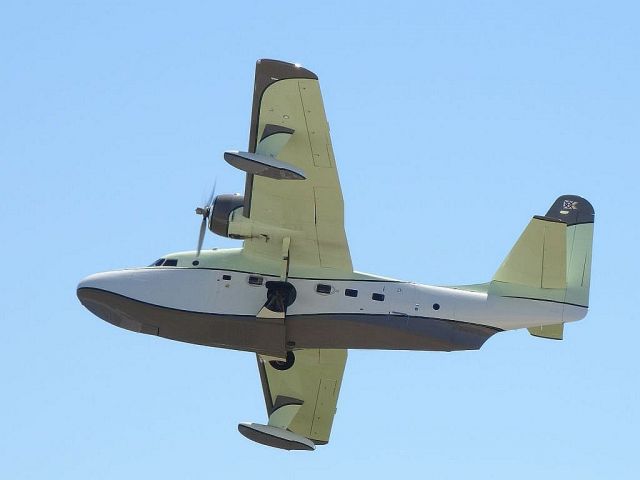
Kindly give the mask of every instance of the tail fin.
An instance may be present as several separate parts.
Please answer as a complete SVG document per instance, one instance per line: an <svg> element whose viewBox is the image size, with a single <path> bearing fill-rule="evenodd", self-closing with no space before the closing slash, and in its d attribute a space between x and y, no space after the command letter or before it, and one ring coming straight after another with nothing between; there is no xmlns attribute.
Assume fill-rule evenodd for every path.
<svg viewBox="0 0 640 480"><path fill-rule="evenodd" d="M594 209L586 199L572 195L563 195L555 201L545 216L534 216L490 282L489 293L507 297L518 297L553 301L577 306L588 307L594 215ZM529 330L532 334L549 338L562 338L561 324L557 326L538 327Z"/></svg>

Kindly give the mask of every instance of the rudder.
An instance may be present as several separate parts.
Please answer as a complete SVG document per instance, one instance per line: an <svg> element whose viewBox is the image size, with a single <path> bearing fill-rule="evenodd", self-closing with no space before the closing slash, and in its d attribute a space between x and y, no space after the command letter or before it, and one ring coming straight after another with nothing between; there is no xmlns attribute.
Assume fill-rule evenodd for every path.
<svg viewBox="0 0 640 480"><path fill-rule="evenodd" d="M573 195L565 195L558 198L545 216L559 219L567 224L566 240L567 264L566 279L567 289L564 301L567 303L587 307L589 303L589 296L594 220L595 213L592 205L584 198Z"/></svg>

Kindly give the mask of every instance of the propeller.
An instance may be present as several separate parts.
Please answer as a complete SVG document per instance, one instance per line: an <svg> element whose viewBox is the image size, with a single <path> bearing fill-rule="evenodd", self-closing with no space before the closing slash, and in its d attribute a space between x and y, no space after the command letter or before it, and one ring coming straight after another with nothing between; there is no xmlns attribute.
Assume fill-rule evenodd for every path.
<svg viewBox="0 0 640 480"><path fill-rule="evenodd" d="M195 213L202 216L202 220L199 234L196 257L199 257L202 247L206 230L208 220L213 210L213 206L215 199L216 182L214 181L213 187L209 197L206 203L203 207L199 207L195 209Z"/></svg>

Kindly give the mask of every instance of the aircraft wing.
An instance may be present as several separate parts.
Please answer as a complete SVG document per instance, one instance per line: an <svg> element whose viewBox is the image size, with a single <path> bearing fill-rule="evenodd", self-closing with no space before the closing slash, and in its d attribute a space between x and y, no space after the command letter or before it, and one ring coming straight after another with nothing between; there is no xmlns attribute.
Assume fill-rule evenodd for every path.
<svg viewBox="0 0 640 480"><path fill-rule="evenodd" d="M316 444L326 444L329 439L347 356L347 349L303 349L294 352L295 358L292 366L285 370L281 370L283 363L277 363L277 359L257 354L260 375L269 419L268 425L250 424L240 424L239 431L252 440L271 446L288 449L313 449ZM314 444L305 444L309 438Z"/></svg>
<svg viewBox="0 0 640 480"><path fill-rule="evenodd" d="M289 247L289 266L294 270L298 267L323 267L352 271L352 264L344 228L344 205L318 80L315 74L297 65L273 60L259 60L256 66L249 147L249 152L238 161L250 160L252 168L242 168L247 171L243 213L250 221L254 235L244 240L244 250L247 254L276 259L282 259L283 238ZM255 173L262 167L271 171L270 175ZM273 164L266 167L255 160L271 158L266 163Z"/></svg>

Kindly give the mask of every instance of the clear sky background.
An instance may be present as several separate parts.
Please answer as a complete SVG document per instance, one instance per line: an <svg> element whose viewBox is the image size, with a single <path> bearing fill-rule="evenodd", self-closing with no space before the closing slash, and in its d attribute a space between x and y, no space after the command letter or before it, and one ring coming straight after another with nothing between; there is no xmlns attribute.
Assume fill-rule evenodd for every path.
<svg viewBox="0 0 640 480"><path fill-rule="evenodd" d="M3 2L0 8L0 213L2 227L0 373L0 479L330 478L428 477L442 479L637 478L640 386L638 297L640 77L640 12L637 2L556 1L354 2L235 2ZM74 294L79 279L93 272L147 264L168 252L195 248L200 220L193 212L217 176L219 193L243 192L243 174L223 162L222 151L247 147L255 60L262 57L299 62L319 74L345 198L346 228L356 269L433 285L488 281L533 214L543 214L559 194L585 195L596 209L590 315L583 321L567 326L562 343L537 339L522 331L500 333L479 351L458 353L350 351L330 444L312 453L278 451L249 442L236 431L237 422L267 420L254 354L177 343L115 328L84 310ZM226 247L238 243L209 234L204 245Z"/></svg>

